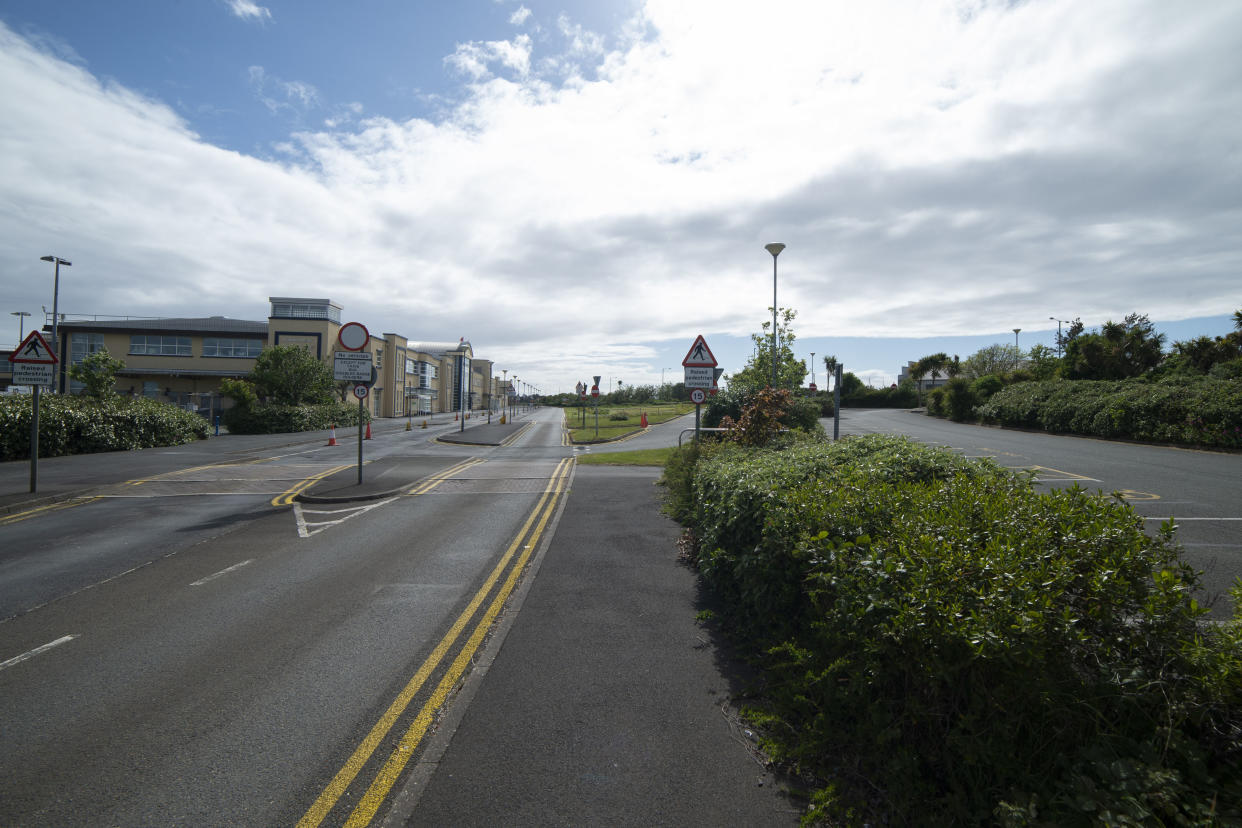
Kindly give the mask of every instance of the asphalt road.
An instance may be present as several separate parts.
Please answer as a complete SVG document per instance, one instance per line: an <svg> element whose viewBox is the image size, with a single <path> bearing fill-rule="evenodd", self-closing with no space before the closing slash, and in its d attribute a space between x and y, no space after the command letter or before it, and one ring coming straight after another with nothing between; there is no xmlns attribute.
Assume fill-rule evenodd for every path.
<svg viewBox="0 0 1242 828"><path fill-rule="evenodd" d="M727 703L735 690L729 664L693 619L700 603L695 577L675 562L675 526L658 514L653 472L589 471L578 490L559 409L526 413L500 446L437 443L461 426L450 422L406 432L402 422L377 423L366 447L365 486L354 488L356 446L351 432L329 447L323 434L225 438L180 448L46 461L38 500L24 492L25 463L0 465L0 825L246 825L487 824L654 824L791 824L797 811L752 756L754 749ZM421 797L440 762L485 770L478 782L460 788L461 773L445 772L434 796ZM292 496L309 486L313 503Z"/></svg>
<svg viewBox="0 0 1242 828"><path fill-rule="evenodd" d="M1242 574L1242 454L1110 441L955 423L908 411L842 409L842 434L901 433L925 443L950 447L968 456L987 457L1004 466L1034 470L1040 486L1057 487L1077 486L1108 495L1115 493L1134 510L1151 532L1164 521L1172 518L1177 526L1177 538L1184 550L1183 559L1203 573L1201 602L1211 607L1213 618L1224 619L1232 612L1232 602L1226 591ZM831 420L824 422L831 434Z"/></svg>
<svg viewBox="0 0 1242 828"><path fill-rule="evenodd" d="M538 541L570 467L557 412L534 413L512 447L451 446L431 442L448 424L424 431L389 423L366 446L365 475L384 467L387 482L407 484L397 497L324 506L288 503L289 492L319 474L356 468L355 442L328 448L320 435L274 446L254 441L238 454L226 439L213 448L205 443L167 454L139 452L81 459L77 497L11 510L0 519L0 773L0 823L7 825L295 825L319 801L321 824L342 824L389 759L385 744L408 727L463 652L470 654L467 637L490 626L482 616L520 566L522 545ZM405 707L341 791L322 796L405 691Z"/></svg>

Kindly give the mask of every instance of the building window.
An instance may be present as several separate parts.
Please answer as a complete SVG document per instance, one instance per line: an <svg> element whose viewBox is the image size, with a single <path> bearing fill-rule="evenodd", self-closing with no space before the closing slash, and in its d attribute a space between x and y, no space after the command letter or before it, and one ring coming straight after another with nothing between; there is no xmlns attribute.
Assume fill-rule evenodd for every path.
<svg viewBox="0 0 1242 828"><path fill-rule="evenodd" d="M271 318L309 319L324 319L340 324L340 310L329 303L325 304L317 303L303 303L273 302L271 306Z"/></svg>
<svg viewBox="0 0 1242 828"><path fill-rule="evenodd" d="M154 335L131 335L129 354L134 355L156 355L191 356L191 337Z"/></svg>
<svg viewBox="0 0 1242 828"><path fill-rule="evenodd" d="M89 355L104 349L104 333L72 333L70 340L70 365L78 365ZM85 390L85 386L77 381L69 379L69 394L79 394Z"/></svg>
<svg viewBox="0 0 1242 828"><path fill-rule="evenodd" d="M202 356L207 357L257 358L265 345L264 340L209 337L203 339Z"/></svg>
<svg viewBox="0 0 1242 828"><path fill-rule="evenodd" d="M143 381L143 396L153 399L157 398L160 393L160 386L158 382L152 381Z"/></svg>

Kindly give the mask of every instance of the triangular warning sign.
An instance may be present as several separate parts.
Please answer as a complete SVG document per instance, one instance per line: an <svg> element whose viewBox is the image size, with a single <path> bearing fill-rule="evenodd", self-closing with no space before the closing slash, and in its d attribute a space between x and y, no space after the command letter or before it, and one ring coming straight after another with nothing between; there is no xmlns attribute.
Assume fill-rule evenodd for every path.
<svg viewBox="0 0 1242 828"><path fill-rule="evenodd" d="M11 363L43 364L55 364L59 361L46 341L37 330L33 330L12 353L8 358Z"/></svg>
<svg viewBox="0 0 1242 828"><path fill-rule="evenodd" d="M702 335L698 335L682 363L684 367L716 367L718 363L715 358Z"/></svg>

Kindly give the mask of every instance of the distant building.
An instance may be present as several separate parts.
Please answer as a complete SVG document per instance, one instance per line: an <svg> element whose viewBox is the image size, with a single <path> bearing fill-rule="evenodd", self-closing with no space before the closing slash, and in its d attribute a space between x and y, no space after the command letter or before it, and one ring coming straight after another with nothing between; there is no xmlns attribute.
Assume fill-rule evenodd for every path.
<svg viewBox="0 0 1242 828"><path fill-rule="evenodd" d="M947 384L949 378L946 372L940 372L936 378L933 378L931 372L926 373L920 377L914 376L913 372L917 363L912 361L900 370L898 381L899 385L908 380L917 383L917 387L923 390L929 389Z"/></svg>
<svg viewBox="0 0 1242 828"><path fill-rule="evenodd" d="M154 398L211 416L232 404L218 393L222 379L246 377L264 348L276 345L301 347L331 366L341 326L341 306L322 298L271 297L268 321L249 321L216 316L201 318L136 318L62 314L58 327L60 363L54 388L63 393L79 393L81 386L69 379L65 369L103 348L126 365L117 374L117 393ZM464 338L457 343L417 343L393 332L371 337L365 349L371 353L378 377L364 405L377 417L393 417L482 408L491 404L494 386L491 361L474 358L472 346ZM0 390L10 386L12 374L7 352L0 351ZM43 334L50 339L50 316Z"/></svg>

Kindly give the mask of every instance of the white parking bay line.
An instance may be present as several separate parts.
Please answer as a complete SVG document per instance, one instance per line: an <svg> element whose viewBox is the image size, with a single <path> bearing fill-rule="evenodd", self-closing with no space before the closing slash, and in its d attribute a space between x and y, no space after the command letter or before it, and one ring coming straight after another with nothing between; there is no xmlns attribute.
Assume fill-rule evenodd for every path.
<svg viewBox="0 0 1242 828"><path fill-rule="evenodd" d="M253 562L253 559L249 559L231 566L197 581L191 583L190 586L200 586L229 573L248 565Z"/></svg>
<svg viewBox="0 0 1242 828"><path fill-rule="evenodd" d="M62 644L67 643L78 637L78 635L74 634L65 636L10 659L0 663L0 670L6 669L50 650Z"/></svg>

